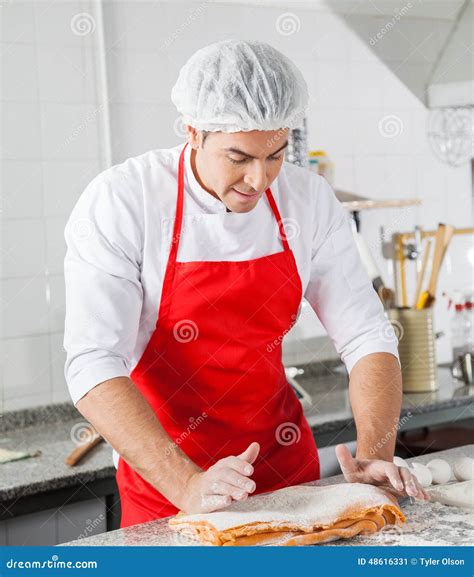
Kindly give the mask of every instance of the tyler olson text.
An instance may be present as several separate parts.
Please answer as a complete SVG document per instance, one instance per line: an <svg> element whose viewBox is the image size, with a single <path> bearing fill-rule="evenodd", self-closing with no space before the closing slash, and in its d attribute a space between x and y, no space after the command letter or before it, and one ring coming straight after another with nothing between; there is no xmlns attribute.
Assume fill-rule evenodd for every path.
<svg viewBox="0 0 474 577"><path fill-rule="evenodd" d="M438 559L427 558L419 557L421 566L431 566L452 565L456 565L460 566L465 564L463 559L453 559L449 557Z"/></svg>

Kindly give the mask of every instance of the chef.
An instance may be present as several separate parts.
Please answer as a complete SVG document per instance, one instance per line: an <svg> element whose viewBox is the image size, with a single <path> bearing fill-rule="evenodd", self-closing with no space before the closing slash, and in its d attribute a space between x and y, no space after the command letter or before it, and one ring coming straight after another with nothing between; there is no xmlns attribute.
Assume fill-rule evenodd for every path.
<svg viewBox="0 0 474 577"><path fill-rule="evenodd" d="M65 374L72 399L81 413L113 447L118 458L117 479L124 527L184 511L190 513L215 511L255 494L319 479L320 464L316 445L299 401L285 378L280 342L296 321L303 296L310 303L334 343L350 375L350 397L357 430L357 452L354 458L344 444L335 449L346 481L390 485L395 491L422 499L429 498L408 470L392 463L401 399L401 378L395 337L359 258L346 213L323 177L283 161L289 130L300 125L308 104L308 91L301 73L289 59L266 43L231 40L207 46L193 55L181 70L171 95L186 128L186 143L170 149L155 149L102 172L92 181L77 201L66 227L67 254L65 259L66 313L64 345L67 352Z"/></svg>

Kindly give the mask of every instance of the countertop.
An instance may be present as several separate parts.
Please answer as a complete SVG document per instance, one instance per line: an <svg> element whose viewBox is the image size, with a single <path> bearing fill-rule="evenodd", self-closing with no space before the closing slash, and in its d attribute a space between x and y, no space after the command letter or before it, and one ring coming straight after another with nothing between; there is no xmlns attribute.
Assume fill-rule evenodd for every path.
<svg viewBox="0 0 474 577"><path fill-rule="evenodd" d="M76 486L101 479L112 478L115 474L115 468L112 461L112 448L104 442L93 449L78 466L72 467L65 465L64 460L77 446L74 439L80 438L80 430L87 424L72 404L57 405L16 412L10 415L5 414L1 420L2 428L0 432L0 447L15 451L41 451L41 455L37 457L0 464L0 503L6 501L53 490Z"/></svg>
<svg viewBox="0 0 474 577"><path fill-rule="evenodd" d="M349 540L341 540L329 543L325 546L450 546L470 545L473 541L474 521L474 513L457 508L445 506L435 502L423 502L415 501L401 506L408 521L401 527L389 527L374 535L359 536ZM198 542L173 532L168 526L168 518L166 518L62 544L70 546L197 546ZM474 457L474 445L467 446L422 456L407 461L426 463L435 457L445 458L451 464L462 455ZM308 484L319 486L344 482L343 476L339 475Z"/></svg>
<svg viewBox="0 0 474 577"><path fill-rule="evenodd" d="M305 409L305 415L312 429L320 433L324 433L346 427L353 420L348 391L348 376L343 366L339 365L333 366L325 365L323 374L320 364L302 366L304 373L296 377L297 382L308 392L312 399L312 406ZM459 407L466 407L465 414L461 418L468 418L472 416L472 404L474 397L474 386L465 385L452 377L449 367L439 366L438 371L439 390L432 392L410 393L404 393L402 405L401 416L409 415L419 415L432 412Z"/></svg>
<svg viewBox="0 0 474 577"><path fill-rule="evenodd" d="M0 493L0 503L25 496L83 484L102 479L111 479L115 474L111 447L104 442L99 445L77 466L72 468L64 465L64 459L75 447L74 441L85 423L84 419L70 403L55 405L3 414L0 420L0 447L17 451L42 451L39 457L1 464ZM338 368L320 364L304 366L304 374L297 378L312 397L312 405L305 412L316 439L323 433L342 430L353 420L348 397L347 375ZM413 414L428 413L446 408L459 408L458 418L466 418L472 415L474 387L463 386L452 379L448 369L439 368L440 389L434 393L404 394L402 417L409 412Z"/></svg>

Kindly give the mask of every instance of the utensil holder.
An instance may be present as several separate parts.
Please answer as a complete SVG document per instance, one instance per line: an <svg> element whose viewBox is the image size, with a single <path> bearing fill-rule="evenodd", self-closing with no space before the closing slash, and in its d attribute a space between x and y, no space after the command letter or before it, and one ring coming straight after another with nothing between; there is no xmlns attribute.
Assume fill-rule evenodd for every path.
<svg viewBox="0 0 474 577"><path fill-rule="evenodd" d="M403 391L407 393L432 392L438 390L438 374L436 358L436 340L432 308L417 310L406 308L397 308L388 310L388 316L399 340L398 347L402 371L403 385Z"/></svg>

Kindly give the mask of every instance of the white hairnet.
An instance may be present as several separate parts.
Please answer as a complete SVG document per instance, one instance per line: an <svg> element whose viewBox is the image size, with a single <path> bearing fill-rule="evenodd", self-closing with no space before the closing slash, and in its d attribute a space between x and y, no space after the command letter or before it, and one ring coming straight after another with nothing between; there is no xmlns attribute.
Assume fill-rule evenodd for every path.
<svg viewBox="0 0 474 577"><path fill-rule="evenodd" d="M191 57L181 69L176 83L171 92L171 99L181 114L183 123L194 127L198 130L232 132L258 130L264 131L285 128L296 128L302 125L308 101L308 92L306 83L301 73L291 60L268 44L257 41L228 40L210 45L199 50Z"/></svg>

